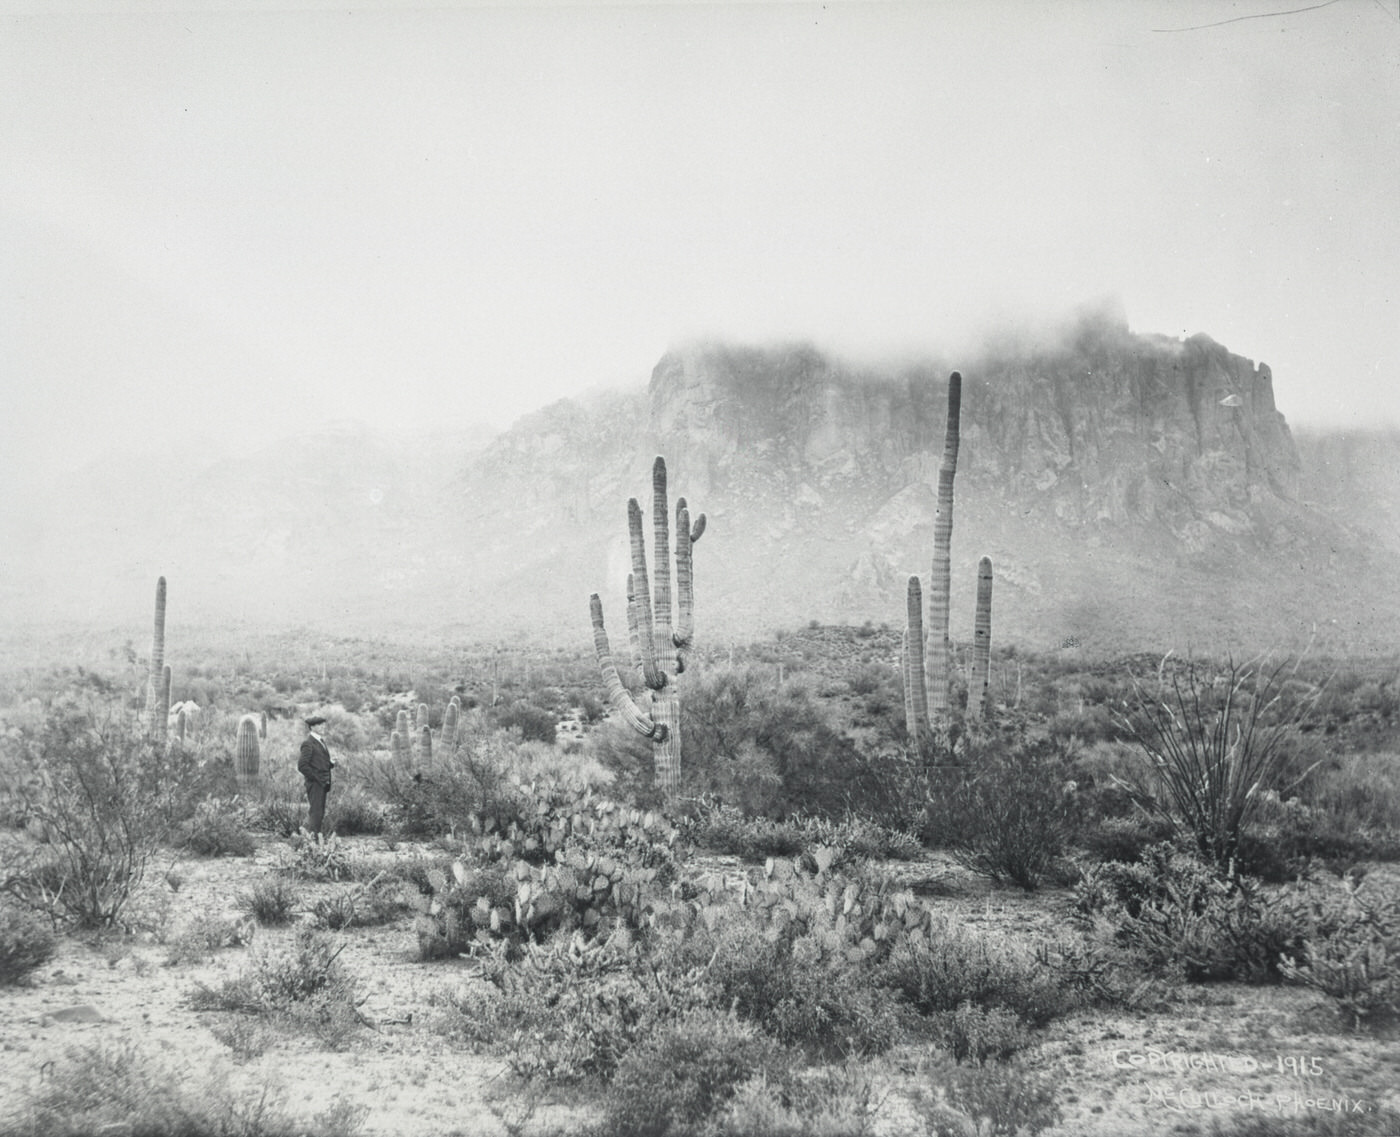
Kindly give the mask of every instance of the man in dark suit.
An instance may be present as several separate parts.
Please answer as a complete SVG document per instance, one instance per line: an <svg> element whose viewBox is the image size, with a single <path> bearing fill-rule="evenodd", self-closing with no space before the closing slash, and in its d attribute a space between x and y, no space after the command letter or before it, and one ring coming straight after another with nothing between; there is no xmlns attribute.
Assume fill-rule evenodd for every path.
<svg viewBox="0 0 1400 1137"><path fill-rule="evenodd" d="M337 763L330 756L328 747L317 729L327 721L322 717L314 716L304 719L306 734L301 746L297 769L304 777L310 812L308 829L320 843L327 795L331 786L331 770Z"/></svg>

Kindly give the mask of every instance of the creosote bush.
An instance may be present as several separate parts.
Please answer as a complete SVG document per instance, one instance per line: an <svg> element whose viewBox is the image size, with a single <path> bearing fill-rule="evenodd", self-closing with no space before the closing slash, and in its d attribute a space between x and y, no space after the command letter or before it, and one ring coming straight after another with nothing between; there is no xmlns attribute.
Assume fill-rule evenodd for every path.
<svg viewBox="0 0 1400 1137"><path fill-rule="evenodd" d="M85 1137L99 1133L124 1133L146 1137L347 1137L361 1129L366 1111L341 1103L314 1117L292 1115L285 1107L286 1093L267 1085L243 1095L229 1086L227 1072L176 1066L128 1042L102 1041L71 1049L23 1103L13 1119L0 1122L0 1133L29 1137Z"/></svg>
<svg viewBox="0 0 1400 1137"><path fill-rule="evenodd" d="M0 986L14 985L24 981L56 953L57 940L49 926L33 913L5 904L0 906Z"/></svg>
<svg viewBox="0 0 1400 1137"><path fill-rule="evenodd" d="M0 886L23 905L41 911L52 920L87 927L113 926L159 848L170 837L188 805L186 787L199 766L196 753L151 740L140 715L117 704L90 697L61 696L44 705L37 716L22 720L2 737L0 759L6 781L44 843L4 865Z"/></svg>
<svg viewBox="0 0 1400 1137"><path fill-rule="evenodd" d="M605 1106L606 1131L621 1137L683 1137L707 1132L712 1116L729 1102L739 1087L754 1077L781 1082L787 1066L780 1046L756 1028L731 1014L705 1007L657 1026L622 1059L609 1086Z"/></svg>

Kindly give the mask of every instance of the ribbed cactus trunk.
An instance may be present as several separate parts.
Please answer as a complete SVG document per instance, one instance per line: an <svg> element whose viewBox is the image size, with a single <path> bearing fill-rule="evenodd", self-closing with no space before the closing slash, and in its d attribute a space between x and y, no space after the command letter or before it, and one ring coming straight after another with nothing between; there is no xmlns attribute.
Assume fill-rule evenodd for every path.
<svg viewBox="0 0 1400 1137"><path fill-rule="evenodd" d="M157 581L152 649L146 696L146 709L148 717L148 728L151 734L160 737L164 736L164 720L160 711L160 693L163 680L165 643L165 628L167 589L166 579L162 576Z"/></svg>
<svg viewBox="0 0 1400 1137"><path fill-rule="evenodd" d="M984 555L979 561L976 608L974 624L974 639L972 671L968 688L967 719L979 719L983 712L990 679L991 608L993 581L993 569L991 559Z"/></svg>
<svg viewBox="0 0 1400 1137"><path fill-rule="evenodd" d="M237 729L235 756L235 774L240 784L248 784L257 780L260 764L259 721L258 715L246 714L240 718Z"/></svg>
<svg viewBox="0 0 1400 1137"><path fill-rule="evenodd" d="M426 703L419 703L417 710L415 724L415 729L419 734L429 726L429 709Z"/></svg>
<svg viewBox="0 0 1400 1137"><path fill-rule="evenodd" d="M171 702L172 671L169 665L162 666L159 695L157 703L156 713L153 717L154 729L153 734L159 741L164 741L167 735L169 714Z"/></svg>
<svg viewBox="0 0 1400 1137"><path fill-rule="evenodd" d="M648 571L642 511L635 498L628 501L628 520L632 567L627 586L627 622L634 663L630 671L651 694L647 706L640 706L624 684L613 659L604 623L601 601L595 592L589 599L597 658L610 700L620 717L639 733L653 740L655 782L668 801L679 792L682 754L679 681L693 637L693 547L705 530L705 517L701 513L692 528L688 507L683 497L675 503L675 596L672 591L670 521L667 498L667 477L664 459L658 457L653 464L653 560L656 569L654 587Z"/></svg>
<svg viewBox="0 0 1400 1137"><path fill-rule="evenodd" d="M927 652L928 708L931 722L945 721L950 711L951 669L951 643L949 635L951 560L951 539L953 524L954 485L960 437L961 374L955 371L949 377L944 453L938 476L938 490L929 610Z"/></svg>
<svg viewBox="0 0 1400 1137"><path fill-rule="evenodd" d="M407 742L410 738L410 721L408 713L406 709L400 709L397 713L395 726L394 730Z"/></svg>
<svg viewBox="0 0 1400 1137"><path fill-rule="evenodd" d="M187 716L185 711L181 710L177 715L175 727L176 741L176 745L183 746L186 740L187 725Z"/></svg>
<svg viewBox="0 0 1400 1137"><path fill-rule="evenodd" d="M419 732L419 760L421 765L430 762L432 755L432 745L431 732L428 726L424 725Z"/></svg>
<svg viewBox="0 0 1400 1137"><path fill-rule="evenodd" d="M454 695L444 714L441 736L441 743L446 750L450 751L456 748L460 703L458 697Z"/></svg>
<svg viewBox="0 0 1400 1137"><path fill-rule="evenodd" d="M411 762L411 752L407 737L398 730L391 731L390 740L391 760L397 766L408 766Z"/></svg>

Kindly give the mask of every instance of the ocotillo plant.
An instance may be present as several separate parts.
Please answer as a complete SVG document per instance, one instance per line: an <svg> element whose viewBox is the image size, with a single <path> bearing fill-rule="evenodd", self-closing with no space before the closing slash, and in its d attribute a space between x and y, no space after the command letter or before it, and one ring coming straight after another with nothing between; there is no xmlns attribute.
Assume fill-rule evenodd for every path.
<svg viewBox="0 0 1400 1137"><path fill-rule="evenodd" d="M256 780L259 772L260 759L259 730L259 717L250 713L242 716L238 722L235 758L235 774L241 784Z"/></svg>
<svg viewBox="0 0 1400 1137"><path fill-rule="evenodd" d="M653 466L653 554L656 571L654 598L647 565L641 508L635 498L628 500L628 524L633 568L627 583L629 637L633 650L633 669L650 693L649 706L640 707L624 685L612 657L599 596L595 593L589 596L595 651L611 704L633 729L652 740L656 783L668 800L679 790L681 754L679 676L684 671L687 652L693 639L693 547L705 530L705 516L701 513L692 528L685 498L676 501L676 545L675 549L676 619L673 627L670 535L664 458L657 457Z"/></svg>
<svg viewBox="0 0 1400 1137"><path fill-rule="evenodd" d="M157 581L153 640L145 704L148 717L148 728L152 734L164 735L164 719L161 715L159 705L164 663L167 583L162 575Z"/></svg>
<svg viewBox="0 0 1400 1137"><path fill-rule="evenodd" d="M972 721L981 717L990 677L991 608L993 581L992 559L984 555L979 562L976 607L974 626L973 664L968 687L967 718Z"/></svg>

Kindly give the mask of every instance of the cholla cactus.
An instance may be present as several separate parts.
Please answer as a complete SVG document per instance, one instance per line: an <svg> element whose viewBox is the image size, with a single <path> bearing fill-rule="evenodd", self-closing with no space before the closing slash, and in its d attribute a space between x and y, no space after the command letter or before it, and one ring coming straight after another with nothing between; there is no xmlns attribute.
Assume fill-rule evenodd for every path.
<svg viewBox="0 0 1400 1137"><path fill-rule="evenodd" d="M257 780L260 763L259 716L249 713L240 718L237 729L235 760L235 774L241 785Z"/></svg>
<svg viewBox="0 0 1400 1137"><path fill-rule="evenodd" d="M648 707L639 706L622 681L612 657L598 594L591 594L590 605L596 655L612 706L629 726L652 740L656 782L668 799L679 790L681 754L679 676L684 671L686 654L693 638L693 572L692 549L705 530L705 516L701 514L692 528L687 505L683 497L676 502L676 546L675 550L676 618L673 628L670 541L665 461L657 456L653 466L653 521L656 576L654 598L648 571L641 509L635 497L628 502L628 520L633 572L628 576L628 626L633 655L631 671L651 693Z"/></svg>

